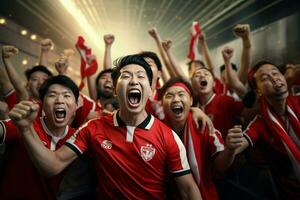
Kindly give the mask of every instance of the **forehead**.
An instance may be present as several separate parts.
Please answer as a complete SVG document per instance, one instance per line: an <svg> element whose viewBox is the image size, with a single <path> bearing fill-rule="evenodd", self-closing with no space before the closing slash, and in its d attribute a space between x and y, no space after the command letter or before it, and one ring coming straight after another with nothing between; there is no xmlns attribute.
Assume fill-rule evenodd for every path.
<svg viewBox="0 0 300 200"><path fill-rule="evenodd" d="M212 76L211 72L207 69L203 68L198 68L195 72L194 74L201 74L206 73L204 74L208 73Z"/></svg>
<svg viewBox="0 0 300 200"><path fill-rule="evenodd" d="M268 73L270 71L275 71L273 70L279 71L277 67L271 64L266 64L262 65L256 72L255 75L259 75L264 73Z"/></svg>
<svg viewBox="0 0 300 200"><path fill-rule="evenodd" d="M165 94L168 93L173 93L182 92L186 92L187 93L185 89L179 86L172 86L168 88L167 89L165 93Z"/></svg>
<svg viewBox="0 0 300 200"><path fill-rule="evenodd" d="M105 77L111 77L111 72L107 72L103 73L100 77L100 78Z"/></svg>
<svg viewBox="0 0 300 200"><path fill-rule="evenodd" d="M30 78L34 78L32 77L38 78L36 77L48 78L49 77L48 74L45 73L41 71L37 71L33 72L30 76Z"/></svg>
<svg viewBox="0 0 300 200"><path fill-rule="evenodd" d="M70 89L67 87L63 85L59 84L53 84L49 86L47 93L53 92L60 93L64 93L66 92L71 93L73 94L71 90L72 89Z"/></svg>
<svg viewBox="0 0 300 200"><path fill-rule="evenodd" d="M120 71L121 73L126 72L134 72L132 73L137 72L144 72L146 73L145 69L141 66L136 64L131 64L124 66Z"/></svg>

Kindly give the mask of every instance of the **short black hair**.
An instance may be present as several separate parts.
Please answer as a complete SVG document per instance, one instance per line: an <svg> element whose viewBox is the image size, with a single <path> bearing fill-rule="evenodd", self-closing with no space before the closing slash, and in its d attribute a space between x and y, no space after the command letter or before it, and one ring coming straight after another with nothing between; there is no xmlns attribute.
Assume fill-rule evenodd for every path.
<svg viewBox="0 0 300 200"><path fill-rule="evenodd" d="M128 55L120 58L114 61L114 65L116 66L113 70L112 74L113 84L115 88L118 79L120 75L120 70L127 65L134 64L138 65L144 68L146 72L147 76L149 80L150 86L152 85L152 81L153 75L150 65L144 60L144 57L139 54L135 54L131 55Z"/></svg>
<svg viewBox="0 0 300 200"><path fill-rule="evenodd" d="M191 60L187 63L189 72L191 69L192 62L193 63L197 63L203 67L205 67L205 65L203 61L199 60Z"/></svg>
<svg viewBox="0 0 300 200"><path fill-rule="evenodd" d="M225 69L225 64L224 64L220 66L220 72L222 75L222 73ZM231 63L232 69L236 71L237 71L237 66L233 63Z"/></svg>
<svg viewBox="0 0 300 200"><path fill-rule="evenodd" d="M148 58L147 57L152 59L155 63L159 71L161 71L162 67L162 65L160 60L156 53L149 51L143 51L140 53L138 54L140 55L144 58Z"/></svg>
<svg viewBox="0 0 300 200"><path fill-rule="evenodd" d="M79 91L78 87L73 80L72 80L68 77L64 75L56 75L58 76L54 76L45 81L41 86L39 90L39 94L41 101L43 101L45 96L48 91L50 86L54 84L58 84L68 88L71 90L75 97L77 103L79 95Z"/></svg>
<svg viewBox="0 0 300 200"><path fill-rule="evenodd" d="M35 72L39 71L44 73L48 75L50 77L54 76L53 75L50 70L46 67L42 65L39 65L35 66L31 68L26 70L25 73L27 80L29 80L31 75Z"/></svg>
<svg viewBox="0 0 300 200"><path fill-rule="evenodd" d="M105 69L101 71L100 72L97 76L95 80L96 85L98 85L98 82L100 78L101 78L103 74L108 73L110 73L111 74L113 70L114 69L109 68L111 69Z"/></svg>
<svg viewBox="0 0 300 200"><path fill-rule="evenodd" d="M159 89L158 96L159 100L161 100L167 89L176 83L183 83L190 91L190 95L191 93L192 98L194 98L193 90L191 85L189 81L185 78L181 76L177 76L179 77L175 77L170 79Z"/></svg>

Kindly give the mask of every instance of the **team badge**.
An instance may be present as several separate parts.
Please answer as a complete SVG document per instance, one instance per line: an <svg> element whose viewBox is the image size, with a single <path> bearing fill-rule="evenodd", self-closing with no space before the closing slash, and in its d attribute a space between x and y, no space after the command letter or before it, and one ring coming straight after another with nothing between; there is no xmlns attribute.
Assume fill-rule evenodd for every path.
<svg viewBox="0 0 300 200"><path fill-rule="evenodd" d="M111 149L112 147L112 142L108 140L105 140L101 143L101 147L105 149Z"/></svg>
<svg viewBox="0 0 300 200"><path fill-rule="evenodd" d="M146 146L142 146L140 150L141 154L141 158L142 157L144 161L150 161L153 157L155 154L155 150L152 146L151 144L147 144Z"/></svg>

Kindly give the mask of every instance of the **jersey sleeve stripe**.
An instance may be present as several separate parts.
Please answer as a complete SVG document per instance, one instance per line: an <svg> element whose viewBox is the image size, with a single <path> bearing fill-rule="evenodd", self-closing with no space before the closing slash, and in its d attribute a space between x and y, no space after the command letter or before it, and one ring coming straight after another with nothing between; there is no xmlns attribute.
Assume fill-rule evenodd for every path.
<svg viewBox="0 0 300 200"><path fill-rule="evenodd" d="M2 132L3 136L2 135L2 139L0 143L0 144L4 144L6 136L6 128L4 123L2 122L4 121L0 121L0 126L1 124L0 128L0 132Z"/></svg>
<svg viewBox="0 0 300 200"><path fill-rule="evenodd" d="M82 154L81 150L74 144L72 144L67 142L63 145L66 145L68 147L78 155L79 158Z"/></svg>
<svg viewBox="0 0 300 200"><path fill-rule="evenodd" d="M186 170L175 171L177 172L172 172L172 174L176 177L178 177L192 173L191 172L191 171L189 168L188 170L184 169Z"/></svg>
<svg viewBox="0 0 300 200"><path fill-rule="evenodd" d="M15 93L15 89L14 88L12 89L8 92L5 94L4 95L5 99L6 98L12 94L14 91Z"/></svg>
<svg viewBox="0 0 300 200"><path fill-rule="evenodd" d="M185 147L184 146L177 134L172 130L172 133L176 143L180 152L180 156L182 168L185 170L188 169L190 169L190 167L187 159Z"/></svg>
<svg viewBox="0 0 300 200"><path fill-rule="evenodd" d="M254 143L253 145L252 139L248 136L247 132L252 124L257 120L258 116L257 114L253 120L252 120L244 131L243 134L246 139L251 146L253 147Z"/></svg>

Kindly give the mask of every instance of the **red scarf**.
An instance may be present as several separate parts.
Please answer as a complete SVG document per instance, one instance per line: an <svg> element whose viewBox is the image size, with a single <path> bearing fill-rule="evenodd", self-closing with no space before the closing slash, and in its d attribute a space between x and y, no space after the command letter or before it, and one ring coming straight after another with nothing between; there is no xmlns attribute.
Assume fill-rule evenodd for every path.
<svg viewBox="0 0 300 200"><path fill-rule="evenodd" d="M87 57L92 55L92 51L85 43L85 41L83 37L81 36L79 36L76 44L75 45L76 47L79 51L81 58L81 67L80 65L81 73L81 82L79 86L80 91L84 86L84 81L83 83L84 78L88 77L96 73L98 66L96 59L93 59L91 62L90 66L87 67Z"/></svg>
<svg viewBox="0 0 300 200"><path fill-rule="evenodd" d="M282 142L283 143L287 150L291 152L291 156L300 164L300 151L298 146L297 145L288 134L287 132L288 128L282 119L279 117L270 109L268 104L265 98L261 97L260 100L260 110L263 118L267 125L275 136L279 138ZM286 116L289 123L297 137L299 141L300 139L300 127L299 118L300 108L297 102L290 96L287 99L287 112Z"/></svg>
<svg viewBox="0 0 300 200"><path fill-rule="evenodd" d="M197 47L198 45L199 35L201 34L201 30L200 23L198 22L193 22L192 24L190 36L190 40L189 49L188 58L192 60L192 61L196 60L200 60L200 55Z"/></svg>

